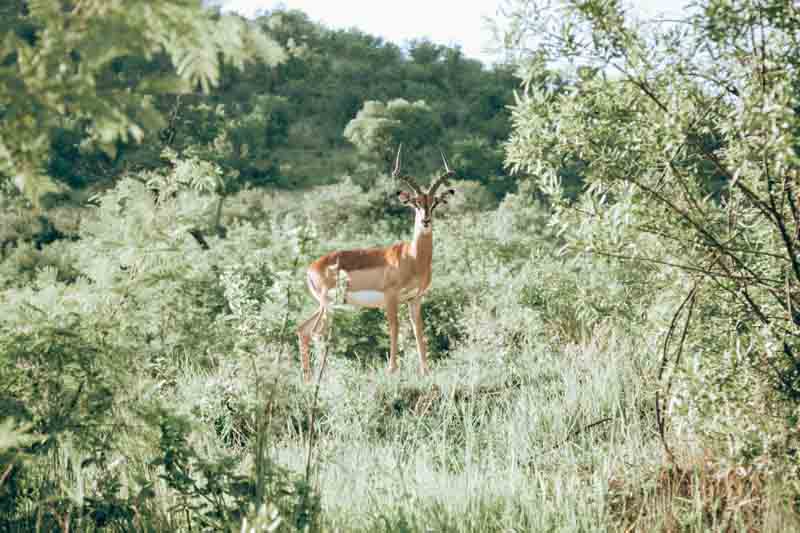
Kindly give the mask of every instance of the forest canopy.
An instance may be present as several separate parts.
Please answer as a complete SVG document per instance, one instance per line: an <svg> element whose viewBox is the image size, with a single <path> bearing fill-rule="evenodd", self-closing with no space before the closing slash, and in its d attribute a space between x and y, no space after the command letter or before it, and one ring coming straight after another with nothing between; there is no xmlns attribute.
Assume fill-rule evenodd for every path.
<svg viewBox="0 0 800 533"><path fill-rule="evenodd" d="M332 30L315 23L300 11L275 10L249 20L204 9L199 1L165 2L144 1L104 8L104 3L36 2L15 1L4 7L4 75L0 102L4 107L2 149L8 166L0 171L35 203L46 193L61 193L112 182L125 172L161 168L168 163L160 157L164 146L215 161L231 176L229 187L258 186L293 188L332 182L344 173L363 179L387 169L382 162L362 155L346 138L344 130L366 102L403 100L426 102L428 111L425 123L400 110L403 135L385 140L391 144L414 138L415 160L425 172L433 172L440 150L469 161L469 179L492 182L497 197L514 187L500 163L497 147L509 134L508 108L516 82L510 67L485 68L477 61L464 57L461 51L421 40L408 43L407 50L354 30ZM101 44L108 31L116 32L114 48ZM476 157L475 143L488 148L487 158ZM81 30L90 21L91 32ZM491 177L476 172L491 171Z"/></svg>

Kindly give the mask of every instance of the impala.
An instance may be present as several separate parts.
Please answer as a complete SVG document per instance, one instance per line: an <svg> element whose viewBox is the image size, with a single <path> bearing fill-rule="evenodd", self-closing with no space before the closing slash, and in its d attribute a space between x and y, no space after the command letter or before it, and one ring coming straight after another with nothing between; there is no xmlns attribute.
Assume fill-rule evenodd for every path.
<svg viewBox="0 0 800 533"><path fill-rule="evenodd" d="M387 247L334 251L314 261L307 270L307 285L320 308L297 329L305 382L311 380L310 355L310 342L312 335L319 335L324 329L331 302L329 292L342 285L344 302L361 307L384 308L388 322L391 342L388 369L390 373L397 370L398 306L407 302L419 356L420 373L428 373L427 344L424 333L421 311L421 301L431 282L432 255L433 251L432 216L437 206L447 203L447 196L456 193L452 188L437 195L437 191L442 184L449 185L449 178L454 175L442 153L444 172L425 190L411 177L400 174L402 145L398 150L392 177L404 181L410 190L396 192L401 203L414 209L415 215L414 235L412 242L400 242Z"/></svg>

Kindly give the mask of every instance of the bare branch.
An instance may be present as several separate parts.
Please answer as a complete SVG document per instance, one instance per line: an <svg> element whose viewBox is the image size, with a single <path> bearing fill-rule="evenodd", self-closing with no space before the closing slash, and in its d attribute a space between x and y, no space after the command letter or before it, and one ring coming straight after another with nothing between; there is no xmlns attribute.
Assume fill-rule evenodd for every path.
<svg viewBox="0 0 800 533"><path fill-rule="evenodd" d="M723 272L717 272L695 266L668 262L666 261L640 256L630 256L622 254L618 254L594 249L587 250L575 247L566 247L569 249L619 259L633 261L637 261L662 265L680 269L689 272L696 272L712 278L721 278L742 281L754 282L762 284L769 287L766 282L770 282L779 285L783 282L782 281L769 278L760 277L753 275L738 275L729 271Z"/></svg>
<svg viewBox="0 0 800 533"><path fill-rule="evenodd" d="M582 427L579 427L574 430L561 442L555 445L552 449L554 450L560 447L570 440L578 435L583 432L611 421L614 419L611 417L607 417L602 419L601 419Z"/></svg>

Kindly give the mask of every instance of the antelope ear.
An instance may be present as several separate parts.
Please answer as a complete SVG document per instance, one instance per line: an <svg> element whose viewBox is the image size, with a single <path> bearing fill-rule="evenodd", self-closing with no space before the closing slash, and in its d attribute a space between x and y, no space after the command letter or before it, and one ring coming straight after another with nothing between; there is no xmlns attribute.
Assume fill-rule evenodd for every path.
<svg viewBox="0 0 800 533"><path fill-rule="evenodd" d="M409 192L403 191L397 191L397 195L398 199L402 204L407 205L411 204L412 202L412 196Z"/></svg>
<svg viewBox="0 0 800 533"><path fill-rule="evenodd" d="M438 195L436 200L438 204L447 204L448 202L448 197L455 194L455 190L453 189L449 189L442 192Z"/></svg>

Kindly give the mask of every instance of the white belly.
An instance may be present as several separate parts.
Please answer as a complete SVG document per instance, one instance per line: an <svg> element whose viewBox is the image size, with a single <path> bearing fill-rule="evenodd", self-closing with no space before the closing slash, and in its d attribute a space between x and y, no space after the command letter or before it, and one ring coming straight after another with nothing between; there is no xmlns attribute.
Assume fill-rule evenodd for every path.
<svg viewBox="0 0 800 533"><path fill-rule="evenodd" d="M384 304L384 293L379 291L371 290L364 290L358 291L347 292L345 296L345 302L352 304L367 307L382 307Z"/></svg>

